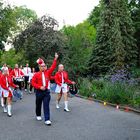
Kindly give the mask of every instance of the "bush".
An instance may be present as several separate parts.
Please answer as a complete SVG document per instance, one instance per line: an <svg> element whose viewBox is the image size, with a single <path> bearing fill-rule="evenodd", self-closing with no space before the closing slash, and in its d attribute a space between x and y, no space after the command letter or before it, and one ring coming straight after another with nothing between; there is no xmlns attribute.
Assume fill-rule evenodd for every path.
<svg viewBox="0 0 140 140"><path fill-rule="evenodd" d="M80 78L78 81L79 87L79 93L84 96L89 97L92 95L93 89L93 85L91 81L87 78L82 78L84 79Z"/></svg>
<svg viewBox="0 0 140 140"><path fill-rule="evenodd" d="M110 82L106 82L103 87L99 92L98 90L97 97L97 98L111 103L120 104L131 104L132 98L133 100L134 89L131 87L127 85L119 83L114 83L114 84Z"/></svg>
<svg viewBox="0 0 140 140"><path fill-rule="evenodd" d="M117 104L123 105L127 105L135 107L140 108L140 89L134 85L133 85L126 83L117 82L113 83L109 81L102 79L92 80L94 79L89 80L89 78L80 78L78 82L79 84L79 93L84 96L89 97L94 96L94 98L96 97L97 99L112 103Z"/></svg>

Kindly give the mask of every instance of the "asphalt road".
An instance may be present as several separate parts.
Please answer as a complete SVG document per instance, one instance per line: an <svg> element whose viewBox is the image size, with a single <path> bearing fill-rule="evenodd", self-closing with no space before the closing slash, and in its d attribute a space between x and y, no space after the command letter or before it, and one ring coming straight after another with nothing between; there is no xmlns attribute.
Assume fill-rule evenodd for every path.
<svg viewBox="0 0 140 140"><path fill-rule="evenodd" d="M51 114L52 126L46 126L43 121L40 122L36 121L35 116L34 110L35 106L34 101L35 103L35 98L33 94L31 95L25 95L23 100L13 103L13 114L12 118L7 117L7 115L3 113L2 108L0 108L0 140L140 140L140 115L135 114L133 113L120 111L110 107L105 107L101 104L86 100L75 97L70 99L70 106L71 112L68 113L63 111L63 102L61 102L61 108L58 110L55 109L55 100L54 95L52 95L51 106Z"/></svg>

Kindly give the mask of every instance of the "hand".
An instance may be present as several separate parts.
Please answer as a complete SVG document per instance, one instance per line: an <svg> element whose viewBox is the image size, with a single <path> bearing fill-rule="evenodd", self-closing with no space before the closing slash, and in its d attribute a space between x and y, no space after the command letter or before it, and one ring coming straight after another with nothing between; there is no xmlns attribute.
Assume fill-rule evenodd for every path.
<svg viewBox="0 0 140 140"><path fill-rule="evenodd" d="M46 87L42 86L39 88L44 91L46 89L44 88Z"/></svg>
<svg viewBox="0 0 140 140"><path fill-rule="evenodd" d="M55 59L57 60L59 56L56 52L55 55Z"/></svg>
<svg viewBox="0 0 140 140"><path fill-rule="evenodd" d="M16 85L16 88L19 88L19 85Z"/></svg>
<svg viewBox="0 0 140 140"><path fill-rule="evenodd" d="M76 84L73 80L72 83L74 86Z"/></svg>

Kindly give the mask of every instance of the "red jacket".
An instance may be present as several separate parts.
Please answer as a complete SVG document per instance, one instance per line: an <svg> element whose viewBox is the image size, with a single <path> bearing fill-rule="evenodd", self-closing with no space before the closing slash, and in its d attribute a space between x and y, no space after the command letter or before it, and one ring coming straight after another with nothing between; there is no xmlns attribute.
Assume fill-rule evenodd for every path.
<svg viewBox="0 0 140 140"><path fill-rule="evenodd" d="M24 76L24 73L18 68L17 70L16 68L12 70L10 74L12 77L20 77Z"/></svg>
<svg viewBox="0 0 140 140"><path fill-rule="evenodd" d="M1 75L0 82L1 87L6 90L9 90L9 86L10 87L16 88L17 86L12 82L12 78L9 76ZM8 85L7 87L6 78L7 77Z"/></svg>
<svg viewBox="0 0 140 140"><path fill-rule="evenodd" d="M43 86L42 79L42 72L40 71L36 73L35 74L32 79L32 85L35 89L39 89ZM57 61L54 59L53 63L51 67L45 71L44 72L45 77L46 81L46 89L50 88L49 87L49 84L51 76L57 65Z"/></svg>
<svg viewBox="0 0 140 140"><path fill-rule="evenodd" d="M56 85L57 83L60 87L62 84L62 74L63 72L64 83L71 84L72 84L72 81L70 79L69 81L68 74L66 71L60 72L58 71L55 75L55 79Z"/></svg>

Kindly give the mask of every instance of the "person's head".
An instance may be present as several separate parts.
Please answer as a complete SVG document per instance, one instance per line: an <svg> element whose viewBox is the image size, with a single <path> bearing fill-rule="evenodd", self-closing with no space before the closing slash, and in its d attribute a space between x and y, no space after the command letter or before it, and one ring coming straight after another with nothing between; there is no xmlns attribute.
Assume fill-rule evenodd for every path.
<svg viewBox="0 0 140 140"><path fill-rule="evenodd" d="M8 69L4 69L3 72L4 75L8 75Z"/></svg>
<svg viewBox="0 0 140 140"><path fill-rule="evenodd" d="M39 66L40 70L41 71L45 71L47 68L45 64L46 63L43 63Z"/></svg>
<svg viewBox="0 0 140 140"><path fill-rule="evenodd" d="M58 69L58 71L62 72L63 70L64 72L64 65L63 64L59 64Z"/></svg>
<svg viewBox="0 0 140 140"><path fill-rule="evenodd" d="M35 68L32 68L32 73L36 72L35 71Z"/></svg>
<svg viewBox="0 0 140 140"><path fill-rule="evenodd" d="M15 64L15 68L18 68L18 64Z"/></svg>
<svg viewBox="0 0 140 140"><path fill-rule="evenodd" d="M27 63L26 66L27 67L30 65Z"/></svg>
<svg viewBox="0 0 140 140"><path fill-rule="evenodd" d="M24 66L20 65L20 69L23 69L23 67Z"/></svg>
<svg viewBox="0 0 140 140"><path fill-rule="evenodd" d="M6 67L8 65L6 63L2 66Z"/></svg>

